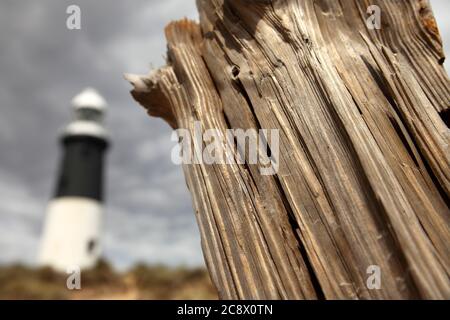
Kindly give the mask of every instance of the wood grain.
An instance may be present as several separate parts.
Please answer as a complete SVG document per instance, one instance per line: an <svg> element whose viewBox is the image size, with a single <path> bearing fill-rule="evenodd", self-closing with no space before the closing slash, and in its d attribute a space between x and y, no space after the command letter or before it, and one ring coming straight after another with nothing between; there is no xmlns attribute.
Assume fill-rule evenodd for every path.
<svg viewBox="0 0 450 320"><path fill-rule="evenodd" d="M279 172L272 176L262 176L254 164L215 165L197 164L183 166L200 229L205 260L221 299L450 299L449 201L450 177L449 128L443 120L449 113L450 84L443 66L444 56L441 39L428 1L292 0L255 1L233 0L197 0L201 23L184 20L169 24L166 29L168 45L168 65L145 76L127 76L134 87L132 94L152 115L163 118L174 128L184 128L194 133L194 121L200 121L204 129L280 129ZM380 30L369 30L366 25L367 8L374 3L382 9L382 26ZM368 290L366 269L373 264L379 266L382 273L382 285L380 290Z"/></svg>

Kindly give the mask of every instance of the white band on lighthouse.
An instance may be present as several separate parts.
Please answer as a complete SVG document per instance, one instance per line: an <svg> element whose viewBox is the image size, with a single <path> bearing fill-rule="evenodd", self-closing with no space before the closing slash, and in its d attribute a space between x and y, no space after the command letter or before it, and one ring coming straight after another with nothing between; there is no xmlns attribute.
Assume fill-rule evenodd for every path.
<svg viewBox="0 0 450 320"><path fill-rule="evenodd" d="M101 252L99 238L101 229L102 213L102 205L97 201L85 198L71 197L53 199L49 204L44 229L44 235L39 260L40 265L48 265L61 272L66 272L66 268L75 266L84 269L93 267L97 261Z"/></svg>
<svg viewBox="0 0 450 320"><path fill-rule="evenodd" d="M68 125L64 132L64 136L90 136L106 140L108 139L108 134L104 127L97 123L92 121L88 121L78 120Z"/></svg>

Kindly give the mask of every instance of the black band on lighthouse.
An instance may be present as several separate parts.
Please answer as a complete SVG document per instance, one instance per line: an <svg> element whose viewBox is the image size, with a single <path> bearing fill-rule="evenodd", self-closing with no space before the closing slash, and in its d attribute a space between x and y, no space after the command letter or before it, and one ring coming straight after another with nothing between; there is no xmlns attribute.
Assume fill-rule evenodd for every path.
<svg viewBox="0 0 450 320"><path fill-rule="evenodd" d="M76 135L74 136L65 136L62 140L64 148L64 152L55 196L56 198L67 197L83 197L99 201L103 201L103 163L104 153L108 145L107 141L103 139L91 136Z"/></svg>

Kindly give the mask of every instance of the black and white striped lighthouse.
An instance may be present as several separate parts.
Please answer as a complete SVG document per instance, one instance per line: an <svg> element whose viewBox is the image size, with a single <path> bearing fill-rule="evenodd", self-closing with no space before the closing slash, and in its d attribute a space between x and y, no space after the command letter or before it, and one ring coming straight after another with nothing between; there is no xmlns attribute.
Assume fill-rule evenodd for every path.
<svg viewBox="0 0 450 320"><path fill-rule="evenodd" d="M95 265L101 253L101 227L103 211L103 185L104 157L108 144L108 135L103 125L103 119L106 108L106 103L96 90L88 88L74 98L72 102L74 108L75 118L67 127L62 135L63 155L55 195L48 205L39 258L39 263L64 272L69 268L78 267L82 269L90 268Z"/></svg>

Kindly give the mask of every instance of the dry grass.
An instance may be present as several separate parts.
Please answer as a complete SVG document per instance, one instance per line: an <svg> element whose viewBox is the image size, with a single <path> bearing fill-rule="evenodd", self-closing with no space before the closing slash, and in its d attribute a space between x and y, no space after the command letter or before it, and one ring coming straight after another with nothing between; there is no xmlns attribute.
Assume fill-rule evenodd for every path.
<svg viewBox="0 0 450 320"><path fill-rule="evenodd" d="M217 299L217 293L210 281L208 274L204 269L172 268L161 266L149 266L141 264L124 273L117 273L106 261L101 261L94 269L82 272L81 281L82 290L67 290L66 283L68 275L57 273L48 268L34 269L18 265L0 267L0 299L27 299L36 300L57 299L61 300L78 299L98 300L103 299L116 299L120 300L137 299Z"/></svg>

